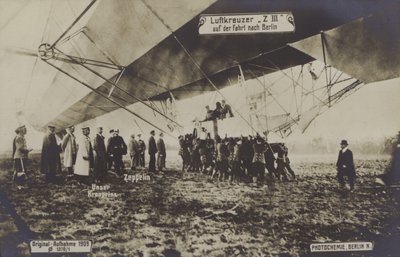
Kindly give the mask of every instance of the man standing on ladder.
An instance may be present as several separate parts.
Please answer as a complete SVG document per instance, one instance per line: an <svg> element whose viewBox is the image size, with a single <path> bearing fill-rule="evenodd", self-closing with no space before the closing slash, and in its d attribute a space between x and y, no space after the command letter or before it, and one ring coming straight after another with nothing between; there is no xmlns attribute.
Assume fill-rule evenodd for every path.
<svg viewBox="0 0 400 257"><path fill-rule="evenodd" d="M231 106L228 104L226 104L225 100L221 100L222 104L221 119L222 119L226 118L229 113L229 117L234 117Z"/></svg>

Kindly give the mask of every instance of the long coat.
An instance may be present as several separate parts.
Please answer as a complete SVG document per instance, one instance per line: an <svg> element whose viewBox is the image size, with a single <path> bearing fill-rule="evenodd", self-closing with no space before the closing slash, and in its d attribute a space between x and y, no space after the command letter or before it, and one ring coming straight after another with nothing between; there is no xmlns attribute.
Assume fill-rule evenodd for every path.
<svg viewBox="0 0 400 257"><path fill-rule="evenodd" d="M57 145L57 141L55 135L55 134L49 132L44 136L43 140L41 158L41 172L44 173L52 173L61 172L61 166L60 155L61 149L59 145Z"/></svg>
<svg viewBox="0 0 400 257"><path fill-rule="evenodd" d="M165 144L162 138L159 138L157 142L157 149L158 153L164 156L166 155L166 151Z"/></svg>
<svg viewBox="0 0 400 257"><path fill-rule="evenodd" d="M132 138L131 138L128 144L128 149L129 151L131 156L134 156L138 154L139 152L139 143L136 139Z"/></svg>
<svg viewBox="0 0 400 257"><path fill-rule="evenodd" d="M149 144L148 144L149 146L148 151L149 155L152 155L157 153L157 148L155 140L153 136L152 135L149 139Z"/></svg>
<svg viewBox="0 0 400 257"><path fill-rule="evenodd" d="M104 136L97 134L94 139L93 142L93 149L95 154L94 157L94 172L99 175L104 174L107 170L107 156L106 149L104 141Z"/></svg>
<svg viewBox="0 0 400 257"><path fill-rule="evenodd" d="M344 153L341 149L339 152L338 158L336 166L337 166L337 171L342 174L347 176L351 176L355 177L356 176L353 158L353 154L351 150L347 149Z"/></svg>
<svg viewBox="0 0 400 257"><path fill-rule="evenodd" d="M126 154L127 152L127 146L122 137L118 135L109 138L107 148L107 153L110 155L117 156L121 156Z"/></svg>
<svg viewBox="0 0 400 257"><path fill-rule="evenodd" d="M64 162L64 167L73 167L74 163L75 164L77 151L77 149L78 151L76 142L75 135L71 134L72 133L68 133L64 136L62 144L62 148L64 152L64 157L63 164Z"/></svg>
<svg viewBox="0 0 400 257"><path fill-rule="evenodd" d="M24 159L28 158L28 152L29 152L27 148L26 141L25 137L21 135L17 135L14 140L14 148L13 159Z"/></svg>
<svg viewBox="0 0 400 257"><path fill-rule="evenodd" d="M77 158L74 173L78 175L87 176L89 176L90 168L93 167L93 150L91 142L89 137L87 136L83 136L78 140L79 149L77 153Z"/></svg>

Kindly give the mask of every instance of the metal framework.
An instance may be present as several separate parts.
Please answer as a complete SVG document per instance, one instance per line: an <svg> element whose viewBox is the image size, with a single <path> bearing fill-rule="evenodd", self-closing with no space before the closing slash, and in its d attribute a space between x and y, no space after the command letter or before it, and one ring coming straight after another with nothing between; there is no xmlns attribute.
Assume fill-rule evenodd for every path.
<svg viewBox="0 0 400 257"><path fill-rule="evenodd" d="M45 43L40 44L38 48L38 55L43 61L59 71L92 91L98 95L104 98L155 128L173 137L175 137L141 116L132 111L126 107L130 102L122 98L121 98L125 103L124 105L110 97L116 88L128 96L136 100L160 115L176 126L183 127L178 123L138 97L117 85L125 71L126 67L116 64L108 58L107 54L101 51L107 58L110 62L99 61L87 58L79 57L67 54L60 50L57 46L59 44L65 43L80 33L83 33L93 43L94 43L85 32L86 28L84 27L76 31L70 35L67 34L95 3L98 0L92 0L90 3L62 34L57 38L53 44ZM108 94L105 94L96 88L81 80L72 74L55 65L49 61L56 60L80 66L81 67L102 79L111 86ZM115 81L112 81L93 69L92 67L100 67L119 71Z"/></svg>

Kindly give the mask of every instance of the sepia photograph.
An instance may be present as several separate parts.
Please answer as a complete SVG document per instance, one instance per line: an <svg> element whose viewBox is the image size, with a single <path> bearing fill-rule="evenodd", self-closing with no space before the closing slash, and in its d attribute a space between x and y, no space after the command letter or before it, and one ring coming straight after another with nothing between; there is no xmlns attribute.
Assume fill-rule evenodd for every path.
<svg viewBox="0 0 400 257"><path fill-rule="evenodd" d="M0 0L0 257L276 257L400 257L400 1L395 0L12 0Z"/></svg>

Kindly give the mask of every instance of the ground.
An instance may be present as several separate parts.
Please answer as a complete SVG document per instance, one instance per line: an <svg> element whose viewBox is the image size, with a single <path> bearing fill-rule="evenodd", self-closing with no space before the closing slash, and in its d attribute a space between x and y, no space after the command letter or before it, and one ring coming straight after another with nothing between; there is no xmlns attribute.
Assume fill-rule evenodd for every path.
<svg viewBox="0 0 400 257"><path fill-rule="evenodd" d="M78 185L63 174L60 184L45 185L43 175L38 172L38 157L31 163L34 171L26 188L19 190L11 181L11 160L3 160L1 164L0 248L0 255L5 257L30 256L28 244L30 238L43 239L91 239L93 243L93 257L115 256L318 256L310 252L310 243L368 241L375 242L374 251L332 255L324 254L320 256L400 256L400 207L400 187L380 187L374 183L375 176L383 171L388 162L385 158L365 158L356 160L358 179L356 191L350 193L339 190L335 178L334 157L318 158L293 158L292 165L298 175L297 181L277 182L274 187L252 187L246 184L235 184L213 181L204 174L181 172L178 159L170 157L169 170L162 174L151 175L150 181L125 182L122 178L109 174L108 178L109 192L121 194L115 198L88 197L89 186Z"/></svg>

